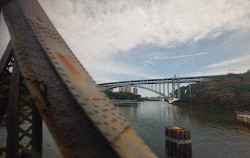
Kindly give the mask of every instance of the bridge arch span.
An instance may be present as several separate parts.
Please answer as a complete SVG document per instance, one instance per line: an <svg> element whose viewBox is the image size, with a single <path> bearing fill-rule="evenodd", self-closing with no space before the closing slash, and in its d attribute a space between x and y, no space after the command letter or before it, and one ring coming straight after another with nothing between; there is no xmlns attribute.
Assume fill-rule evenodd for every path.
<svg viewBox="0 0 250 158"><path fill-rule="evenodd" d="M164 94L149 88L144 87L139 85L116 85L118 86L109 87L105 87L101 88L104 90L102 91L110 90L116 88L129 86L133 87L140 88L153 92L162 96L167 99L169 99L169 97Z"/></svg>

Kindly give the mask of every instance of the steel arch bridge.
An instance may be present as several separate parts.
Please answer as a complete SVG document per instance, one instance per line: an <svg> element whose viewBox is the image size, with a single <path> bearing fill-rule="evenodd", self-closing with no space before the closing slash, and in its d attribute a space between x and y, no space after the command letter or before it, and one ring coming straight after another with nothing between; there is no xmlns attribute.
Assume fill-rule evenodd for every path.
<svg viewBox="0 0 250 158"><path fill-rule="evenodd" d="M189 84L189 88L191 88L191 83L193 83L205 81L210 80L216 77L219 77L226 76L226 74L224 75L218 75L200 76L180 77L166 78L160 79L156 79L136 80L126 81L114 82L104 83L98 84L100 88L104 91L112 89L119 87L127 87L127 86L140 88L148 90L156 93L166 98L166 99L173 98L179 98L181 97L180 88L183 83ZM176 95L176 91L177 89L177 93Z"/></svg>
<svg viewBox="0 0 250 158"><path fill-rule="evenodd" d="M162 93L157 91L157 90L152 89L143 85L131 85L127 84L129 85L118 86L107 88L102 89L103 91L110 90L115 88L122 87L132 86L132 87L144 89L155 93L162 96L167 99L168 99L170 98L166 95Z"/></svg>

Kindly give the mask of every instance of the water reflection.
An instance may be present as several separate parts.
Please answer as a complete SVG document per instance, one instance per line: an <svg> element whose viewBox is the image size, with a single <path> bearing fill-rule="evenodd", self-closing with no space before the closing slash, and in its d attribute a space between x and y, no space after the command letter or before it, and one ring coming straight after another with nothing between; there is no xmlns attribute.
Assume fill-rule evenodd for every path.
<svg viewBox="0 0 250 158"><path fill-rule="evenodd" d="M121 112L130 122L132 126L150 147L159 157L165 157L165 138L164 134L165 126L175 125L188 128L191 132L192 138L193 158L209 158L213 157L224 158L231 158L240 157L245 158L250 157L250 129L238 124L237 124L234 111L219 108L197 109L191 109L170 105L165 102L140 102L142 103L126 104L118 104L117 106ZM43 157L62 157L59 152L45 124L43 124ZM0 128L0 146L5 145L6 139L6 128Z"/></svg>
<svg viewBox="0 0 250 158"><path fill-rule="evenodd" d="M167 125L173 125L185 127L191 131L192 136L193 158L200 157L206 158L215 157L223 158L246 157L250 157L250 136L250 130L242 125L237 124L234 112L230 110L218 108L198 109L190 109L167 104L166 102L141 102L143 103L131 104L117 104L117 106L121 112L130 122L132 126L151 148L159 157L165 157L164 148L165 148L164 139L165 139L164 132L164 127Z"/></svg>

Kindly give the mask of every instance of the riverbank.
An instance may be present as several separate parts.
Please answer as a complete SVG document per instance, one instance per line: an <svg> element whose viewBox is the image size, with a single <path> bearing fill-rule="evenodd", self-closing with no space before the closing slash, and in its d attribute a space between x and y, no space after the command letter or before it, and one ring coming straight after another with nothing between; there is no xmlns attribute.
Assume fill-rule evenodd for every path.
<svg viewBox="0 0 250 158"><path fill-rule="evenodd" d="M192 105L193 108L211 108L218 107L232 109L235 111L250 111L250 70L245 73L239 74L229 74L224 77L216 77L211 80L192 84L190 87L188 86L181 87L181 96L180 100L174 103L175 105L182 106L187 106Z"/></svg>
<svg viewBox="0 0 250 158"><path fill-rule="evenodd" d="M126 103L126 101L130 102L134 102L134 101L138 102L139 101L143 101L144 99L139 95L137 95L132 93L124 92L126 93L120 92L115 92L109 91L105 91L105 93L110 100L124 100Z"/></svg>

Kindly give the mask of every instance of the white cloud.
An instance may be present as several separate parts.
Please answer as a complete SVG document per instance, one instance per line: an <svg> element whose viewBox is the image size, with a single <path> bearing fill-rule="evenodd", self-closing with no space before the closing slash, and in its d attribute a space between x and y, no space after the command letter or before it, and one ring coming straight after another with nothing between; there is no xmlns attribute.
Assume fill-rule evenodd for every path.
<svg viewBox="0 0 250 158"><path fill-rule="evenodd" d="M52 1L46 0L39 1L54 24L80 60L95 78L98 77L99 70L102 69L103 65L114 61L108 58L114 53L127 51L140 45L152 44L165 47L174 47L187 42L195 42L203 38L215 38L219 36L226 30L234 30L249 27L250 24L248 16L250 12L250 1L246 0L212 0L208 1L192 0L163 0L159 1L147 0L120 0L110 1L106 0L102 1L95 0L91 1L83 0L68 1L56 0ZM131 74L150 77L140 69L136 72ZM117 71L111 69L110 71L114 73L121 73L121 68Z"/></svg>
<svg viewBox="0 0 250 158"><path fill-rule="evenodd" d="M165 0L160 1L144 0L132 0L100 1L96 0L90 1L84 0L68 1L54 0L56 1L40 0L40 2L56 26L73 47L81 47L82 52L91 52L91 54L97 54L114 53L118 51L126 51L141 44L151 43L167 47L171 47L177 44L181 44L191 40L197 41L205 37L213 38L218 36L224 31L238 29L244 27L249 27L249 20L248 16L250 12L250 2L247 0L212 0L208 1L192 0L188 1L182 0Z"/></svg>
<svg viewBox="0 0 250 158"><path fill-rule="evenodd" d="M244 56L237 58L224 61L216 63L206 66L206 68L215 68L219 67L230 66L234 64L238 64L243 62L247 62L245 61L249 62L250 60L250 55L245 55L247 56Z"/></svg>
<svg viewBox="0 0 250 158"><path fill-rule="evenodd" d="M189 57L198 56L208 54L208 52L202 52L204 53L190 54L175 56L166 56L164 57L158 56L150 59L160 60L175 59Z"/></svg>
<svg viewBox="0 0 250 158"><path fill-rule="evenodd" d="M94 79L99 78L106 77L99 74L104 64L115 63L109 58L115 53L127 51L140 45L152 44L164 47L174 47L189 42L196 42L201 39L206 38L212 39L217 37L227 30L235 30L250 27L249 15L250 13L250 0L211 0L207 1L195 0L162 0L158 1L150 0L102 0L104 1L94 0L91 1L87 0L38 0L47 14L65 40L76 55L91 74L94 74ZM141 69L137 69L127 64L125 60L123 66L116 68L118 70L110 70L110 72L119 74L121 71L132 74L136 76L154 77ZM0 42L3 40L6 33L0 30ZM121 67L129 67L126 71ZM129 70L131 67L133 71Z"/></svg>

